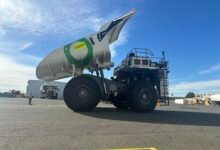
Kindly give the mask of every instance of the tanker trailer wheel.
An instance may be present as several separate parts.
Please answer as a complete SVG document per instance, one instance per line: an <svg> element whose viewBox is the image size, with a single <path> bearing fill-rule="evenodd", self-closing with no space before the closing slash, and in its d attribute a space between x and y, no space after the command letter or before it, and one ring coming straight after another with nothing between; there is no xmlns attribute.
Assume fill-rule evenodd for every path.
<svg viewBox="0 0 220 150"><path fill-rule="evenodd" d="M100 90L100 88L97 82L94 78L87 76L80 76L72 79L68 82L64 89L64 100L67 106L74 111L77 112L89 111L96 107L97 104L99 103L101 95Z"/></svg>
<svg viewBox="0 0 220 150"><path fill-rule="evenodd" d="M128 97L130 106L134 111L139 112L152 112L156 106L158 99L157 93L156 89L152 86L152 84L146 81L138 81L133 84L128 92L129 92Z"/></svg>

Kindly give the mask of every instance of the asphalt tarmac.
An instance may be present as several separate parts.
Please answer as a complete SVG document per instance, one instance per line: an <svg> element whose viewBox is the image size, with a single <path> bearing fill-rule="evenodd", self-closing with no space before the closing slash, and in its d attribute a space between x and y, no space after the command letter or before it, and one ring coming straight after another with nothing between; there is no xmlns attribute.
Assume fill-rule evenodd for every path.
<svg viewBox="0 0 220 150"><path fill-rule="evenodd" d="M28 99L14 98L0 98L0 150L52 150L103 149L126 148L144 148L153 147L159 150L220 150L220 107L193 105L181 105L159 106L153 113L145 114L136 113L131 111L119 111L109 104L105 104L101 103L94 111L85 113L76 113L67 108L63 101L33 99L33 105L28 105Z"/></svg>

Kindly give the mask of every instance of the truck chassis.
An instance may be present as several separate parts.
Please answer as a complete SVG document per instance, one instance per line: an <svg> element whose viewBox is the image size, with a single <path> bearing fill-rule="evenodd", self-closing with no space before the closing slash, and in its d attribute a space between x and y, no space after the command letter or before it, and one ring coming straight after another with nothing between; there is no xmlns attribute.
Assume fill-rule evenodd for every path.
<svg viewBox="0 0 220 150"><path fill-rule="evenodd" d="M64 100L67 106L74 111L78 112L85 111L90 111L97 106L100 100L112 102L115 107L119 109L131 109L137 112L152 112L155 108L158 100L168 100L168 63L165 59L164 51L163 56L159 61L153 61L154 57L152 52L148 49L142 48L135 48L129 52L127 56L122 62L121 64L114 69L114 76L110 79L106 79L104 76L103 69L98 69L98 66L96 71L96 75L90 74L84 74L71 79L67 84L64 89Z"/></svg>

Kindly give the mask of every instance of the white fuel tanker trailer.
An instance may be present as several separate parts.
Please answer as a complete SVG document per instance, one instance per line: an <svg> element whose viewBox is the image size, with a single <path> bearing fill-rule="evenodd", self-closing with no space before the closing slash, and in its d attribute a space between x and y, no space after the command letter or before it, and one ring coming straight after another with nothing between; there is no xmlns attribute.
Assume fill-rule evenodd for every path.
<svg viewBox="0 0 220 150"><path fill-rule="evenodd" d="M109 47L110 44L118 39L119 34L122 28L127 21L135 12L134 9L123 16L116 19L105 24L95 33L65 45L64 46L53 51L46 56L39 64L36 69L36 75L39 79L47 81L51 80L55 80L67 77L74 77L66 84L63 95L66 105L74 111L89 111L96 107L97 104L102 100L111 101L118 109L126 109L130 108L138 112L152 112L154 109L159 98L165 100L168 95L168 85L167 81L168 71L168 64L164 57L157 62L153 62L152 53L149 49L134 49L128 53L127 57L122 62L119 66L115 68L113 78L112 76L111 80L104 77L103 69L109 69L114 66L111 60L111 55ZM92 74L83 74L83 70L87 69Z"/></svg>

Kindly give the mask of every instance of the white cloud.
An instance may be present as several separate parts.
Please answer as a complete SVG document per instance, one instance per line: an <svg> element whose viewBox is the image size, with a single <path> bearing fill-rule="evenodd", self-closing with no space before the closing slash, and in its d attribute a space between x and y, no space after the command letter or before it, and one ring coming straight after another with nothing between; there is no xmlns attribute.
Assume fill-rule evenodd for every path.
<svg viewBox="0 0 220 150"><path fill-rule="evenodd" d="M31 46L32 44L32 42L29 42L25 44L21 47L20 46L20 50L24 50Z"/></svg>
<svg viewBox="0 0 220 150"><path fill-rule="evenodd" d="M36 6L29 1L25 0L15 0L17 1L11 0L0 0L0 21L1 19L0 25L4 27L14 28L21 29L21 28L29 30L31 26L32 27L35 28L35 26L40 25L42 22L42 15L41 13Z"/></svg>
<svg viewBox="0 0 220 150"><path fill-rule="evenodd" d="M199 71L199 74L206 74L218 71L220 71L220 63L218 64L216 64L212 66L207 69Z"/></svg>
<svg viewBox="0 0 220 150"><path fill-rule="evenodd" d="M37 64L41 59L41 58L28 54L27 54L22 51L17 50L21 45L23 42L4 41L0 41L0 65L1 63L0 72L0 91L8 91L12 89L21 90L22 92L26 92L27 81L30 79L36 79L35 70Z"/></svg>
<svg viewBox="0 0 220 150"><path fill-rule="evenodd" d="M204 81L188 82L183 82L171 85L170 87L170 91L177 94L178 95L180 95L185 96L183 95L190 91L199 92L199 93L204 92L220 92L220 80L207 80L209 81Z"/></svg>
<svg viewBox="0 0 220 150"><path fill-rule="evenodd" d="M119 36L119 39L112 44L111 43L110 48L111 56L114 58L117 54L117 50L115 49L119 46L124 45L127 41L128 35L126 31L124 30L123 29Z"/></svg>
<svg viewBox="0 0 220 150"><path fill-rule="evenodd" d="M31 46L31 42L19 41L0 40L0 53L6 57L14 58L12 59L15 61L17 61L21 63L30 63L30 65L36 64L37 61L38 63L41 59L41 58L28 54L20 50L29 47L27 46Z"/></svg>
<svg viewBox="0 0 220 150"><path fill-rule="evenodd" d="M100 8L97 3L92 2L84 0L79 1L77 0L68 0L64 3L61 1L55 1L51 0L47 1L23 0L0 0L0 29L0 33L5 34L4 29L12 29L21 30L21 33L26 34L40 35L45 34L63 34L74 37L79 38L79 35L84 35L84 33L88 33L89 30L97 31L101 25L121 15L121 13L114 11L104 17L101 17ZM128 40L126 39L127 35L124 31L125 28L119 37L119 40L110 46L113 58L116 54L115 48L120 45L122 45ZM23 47L18 47L21 49L26 48L27 45Z"/></svg>
<svg viewBox="0 0 220 150"><path fill-rule="evenodd" d="M92 27L96 26L100 21L104 19L98 17L98 8L95 3L89 1L83 0L79 1L77 0L57 1L50 0L46 1L40 0L39 1L31 0L0 0L0 27L4 28L5 27L15 29L20 29L20 30L39 35L48 33L51 34L55 33L62 34L60 33L73 35L78 33L83 30L87 30Z"/></svg>
<svg viewBox="0 0 220 150"><path fill-rule="evenodd" d="M0 37L5 35L5 31L1 28L0 29Z"/></svg>
<svg viewBox="0 0 220 150"><path fill-rule="evenodd" d="M23 92L27 91L26 90L27 82L29 79L35 79L35 67L30 66L19 63L18 62L13 60L14 57L10 57L0 54L1 67L0 68L0 91L8 91L12 89L20 90Z"/></svg>
<svg viewBox="0 0 220 150"><path fill-rule="evenodd" d="M25 49L31 46L34 41L33 39L37 39L46 36L50 36L56 34L59 36L69 36L72 38L77 38L89 32L95 31L103 24L112 19L119 16L119 13L113 12L104 16L99 11L103 9L97 5L100 5L91 1L83 0L80 1L76 0L66 0L65 2L61 1L47 0L0 0L0 60L1 64L0 71L0 91L6 91L12 89L12 88L18 90L25 91L26 85L28 79L35 79L35 69L37 64L41 59L41 58L25 53ZM128 35L124 28L119 36L119 40L112 44L110 47L113 58L116 54L116 47L125 44ZM28 36L28 40L24 38Z"/></svg>
<svg viewBox="0 0 220 150"><path fill-rule="evenodd" d="M182 82L178 84L172 86L173 89L178 90L194 89L203 89L216 88L220 88L220 80L208 80L210 81L205 81L189 82Z"/></svg>

